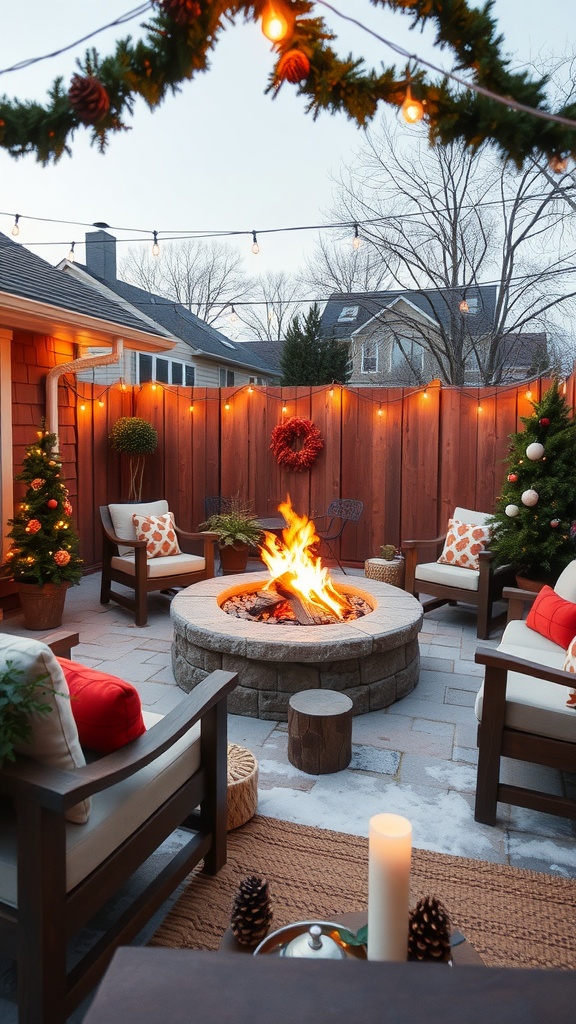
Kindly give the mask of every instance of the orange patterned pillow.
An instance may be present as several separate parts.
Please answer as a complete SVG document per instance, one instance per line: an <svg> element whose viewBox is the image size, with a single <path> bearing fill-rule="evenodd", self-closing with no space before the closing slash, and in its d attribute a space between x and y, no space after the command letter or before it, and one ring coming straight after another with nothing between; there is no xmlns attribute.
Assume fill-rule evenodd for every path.
<svg viewBox="0 0 576 1024"><path fill-rule="evenodd" d="M453 519L449 519L448 528L443 551L438 560L439 563L452 565L477 570L479 566L479 555L486 547L490 539L490 527L478 525L465 524Z"/></svg>
<svg viewBox="0 0 576 1024"><path fill-rule="evenodd" d="M572 673L576 673L576 635L570 643L567 649L566 656L563 666L564 671ZM565 705L576 710L576 689L569 690L569 695Z"/></svg>
<svg viewBox="0 0 576 1024"><path fill-rule="evenodd" d="M148 516L134 513L132 517L137 539L147 541L147 557L152 558L163 556L181 554L175 530L173 513L169 512L160 516Z"/></svg>

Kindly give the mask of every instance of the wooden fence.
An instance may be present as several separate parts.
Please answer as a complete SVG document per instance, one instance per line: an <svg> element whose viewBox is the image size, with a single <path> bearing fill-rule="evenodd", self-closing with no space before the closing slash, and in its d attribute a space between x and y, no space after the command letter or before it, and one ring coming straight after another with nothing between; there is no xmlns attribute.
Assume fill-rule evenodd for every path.
<svg viewBox="0 0 576 1024"><path fill-rule="evenodd" d="M520 418L534 412L527 391L536 402L551 382L542 380L515 388L459 389L432 384L427 389L375 388L363 389L333 388L173 389L160 386L109 390L82 385L82 398L76 401L77 445L77 517L86 567L98 565L101 551L97 505L127 499L127 464L109 448L108 435L113 422L121 415L138 415L151 421L159 432L158 452L147 458L143 498L166 497L179 525L194 530L204 517L205 496L240 494L260 516L274 515L279 502L289 494L295 511L319 517L335 497L360 498L365 504L360 524L345 529L340 554L342 561L359 565L385 542L399 544L402 539L432 537L442 533L455 505L490 511L503 483L509 435L522 427ZM311 470L297 473L280 468L269 447L273 426L293 415L311 419L320 430L326 445ZM575 376L566 381L566 399L572 408L575 403ZM70 392L62 396L62 406L69 404Z"/></svg>

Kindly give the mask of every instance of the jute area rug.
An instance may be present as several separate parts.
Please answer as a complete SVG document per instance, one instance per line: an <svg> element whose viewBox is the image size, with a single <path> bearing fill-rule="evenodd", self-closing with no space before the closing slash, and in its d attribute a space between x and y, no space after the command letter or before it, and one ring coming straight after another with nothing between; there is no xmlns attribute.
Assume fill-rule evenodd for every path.
<svg viewBox="0 0 576 1024"><path fill-rule="evenodd" d="M195 873L149 944L164 947L216 950L230 922L231 901L239 884L246 875L255 874L267 879L274 913L272 930L299 920L319 919L330 920L338 913L367 910L368 839L258 816L228 836L228 863L215 878ZM460 930L474 946L487 966L529 967L576 969L576 882L537 872L415 849L413 855L411 878L411 906L424 895L439 896L450 914L453 928Z"/></svg>

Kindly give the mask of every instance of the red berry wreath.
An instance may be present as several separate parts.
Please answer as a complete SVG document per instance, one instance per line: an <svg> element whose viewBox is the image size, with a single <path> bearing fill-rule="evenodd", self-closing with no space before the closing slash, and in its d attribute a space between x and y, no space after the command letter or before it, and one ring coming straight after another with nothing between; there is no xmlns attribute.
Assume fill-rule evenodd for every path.
<svg viewBox="0 0 576 1024"><path fill-rule="evenodd" d="M283 423L277 425L272 431L270 448L279 463L295 471L301 471L311 467L324 446L324 442L319 430L311 420L296 417L292 417ZM296 451L293 446L295 441L300 438L304 439L302 447Z"/></svg>

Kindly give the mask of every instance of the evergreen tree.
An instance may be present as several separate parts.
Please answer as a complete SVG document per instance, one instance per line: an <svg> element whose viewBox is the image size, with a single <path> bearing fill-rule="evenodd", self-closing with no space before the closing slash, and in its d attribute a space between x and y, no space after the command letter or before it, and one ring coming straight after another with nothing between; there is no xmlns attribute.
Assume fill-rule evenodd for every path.
<svg viewBox="0 0 576 1024"><path fill-rule="evenodd" d="M61 461L54 449L57 442L56 434L45 432L43 427L37 432L37 440L27 448L22 471L15 479L26 482L26 492L15 516L8 522L12 528L8 535L13 544L2 567L2 575L10 577L18 582L42 585L46 583L79 583L82 573L82 562L78 555L79 540L71 517L73 509L68 497L68 492L61 474Z"/></svg>
<svg viewBox="0 0 576 1024"><path fill-rule="evenodd" d="M533 403L535 413L522 419L526 429L511 436L507 473L503 491L497 502L491 546L497 564L509 564L526 577L553 583L567 564L575 557L576 513L576 421L570 417L570 410L556 380L538 403Z"/></svg>
<svg viewBox="0 0 576 1024"><path fill-rule="evenodd" d="M320 313L318 305L314 304L307 315L303 316L301 324L299 315L294 317L286 333L285 343L280 362L282 373L281 386L318 386L335 382L346 384L350 378L351 371L348 344L335 339L323 340L321 336Z"/></svg>

